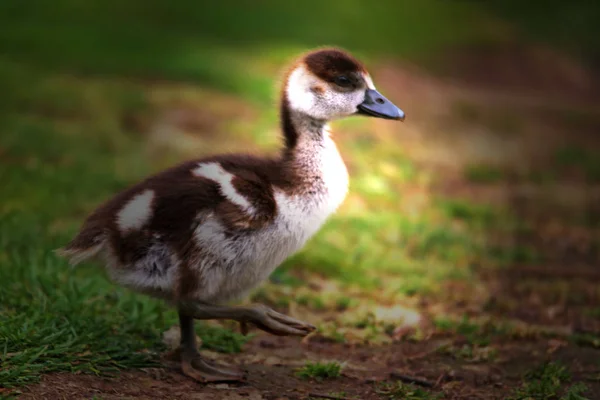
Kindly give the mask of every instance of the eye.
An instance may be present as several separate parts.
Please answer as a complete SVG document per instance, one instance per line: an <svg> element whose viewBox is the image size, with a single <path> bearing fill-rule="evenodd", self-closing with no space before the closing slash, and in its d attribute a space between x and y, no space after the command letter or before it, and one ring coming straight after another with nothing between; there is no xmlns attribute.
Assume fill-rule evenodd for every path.
<svg viewBox="0 0 600 400"><path fill-rule="evenodd" d="M351 81L347 76L341 75L339 76L337 76L334 80L336 84L343 87L347 87L351 85L352 82Z"/></svg>

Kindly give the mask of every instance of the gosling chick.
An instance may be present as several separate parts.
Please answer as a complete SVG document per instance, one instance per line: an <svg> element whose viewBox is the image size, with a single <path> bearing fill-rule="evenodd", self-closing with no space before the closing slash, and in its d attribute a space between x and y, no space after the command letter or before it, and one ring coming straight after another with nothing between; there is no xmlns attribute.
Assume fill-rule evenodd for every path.
<svg viewBox="0 0 600 400"><path fill-rule="evenodd" d="M232 381L243 379L243 373L223 368L203 358L198 351L193 320L229 319L254 326L276 335L306 335L315 329L312 325L279 313L263 305L229 306L229 302L241 298L263 281L287 258L302 248L344 200L348 190L348 174L343 161L330 135L328 121L358 114L385 119L404 120L404 112L377 91L369 74L363 65L348 53L336 48L325 48L307 53L292 64L285 76L279 107L284 146L279 156L268 158L245 154L219 155L185 162L148 178L117 194L91 213L74 239L58 252L74 264L93 258L100 258L113 281L128 288L166 300L178 309L181 333L179 354L182 372L200 382Z"/></svg>

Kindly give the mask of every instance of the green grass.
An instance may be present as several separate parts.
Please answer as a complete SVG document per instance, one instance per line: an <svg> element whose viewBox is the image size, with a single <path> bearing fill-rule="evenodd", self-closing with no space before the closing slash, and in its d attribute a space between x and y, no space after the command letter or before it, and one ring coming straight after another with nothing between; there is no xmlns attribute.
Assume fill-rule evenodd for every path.
<svg viewBox="0 0 600 400"><path fill-rule="evenodd" d="M199 330L203 348L212 350L223 353L237 353L241 352L245 343L251 339L252 335L245 336L241 334L216 326L202 326Z"/></svg>
<svg viewBox="0 0 600 400"><path fill-rule="evenodd" d="M524 377L524 383L514 391L514 393L508 400L525 400L532 399L549 400L553 399L568 400L588 400L584 395L588 388L582 383L578 383L566 388L563 386L571 380L570 374L564 365L557 363L551 362L542 365L534 369L527 372Z"/></svg>
<svg viewBox="0 0 600 400"><path fill-rule="evenodd" d="M484 347L489 345L495 337L508 333L510 326L495 322L489 321L482 322L471 320L466 315L461 318L438 317L434 322L437 329L441 332L450 333L463 337L469 345Z"/></svg>
<svg viewBox="0 0 600 400"><path fill-rule="evenodd" d="M318 381L337 378L341 375L342 365L336 362L329 362L325 363L317 362L313 363L309 362L304 366L297 371L296 374L299 377L305 379L314 379Z"/></svg>
<svg viewBox="0 0 600 400"><path fill-rule="evenodd" d="M588 388L583 382L578 382L569 387L566 391L561 397L560 400L589 400L585 395L588 389Z"/></svg>
<svg viewBox="0 0 600 400"><path fill-rule="evenodd" d="M387 285L397 285L397 291L420 292L422 293L432 291L436 284L449 277L457 274L464 277L470 275L467 267L471 259L477 251L477 245L463 232L446 224L433 225L422 219L415 220L407 216L382 211L348 217L340 216L332 220L324 228L321 234L307 245L307 251L298 254L287 261L283 267L289 268L295 265L303 265L305 270L315 272L327 277L334 277L349 285L355 284L367 288L377 288L381 283L378 278L382 273L392 275L403 274L403 280L396 282L388 280Z"/></svg>

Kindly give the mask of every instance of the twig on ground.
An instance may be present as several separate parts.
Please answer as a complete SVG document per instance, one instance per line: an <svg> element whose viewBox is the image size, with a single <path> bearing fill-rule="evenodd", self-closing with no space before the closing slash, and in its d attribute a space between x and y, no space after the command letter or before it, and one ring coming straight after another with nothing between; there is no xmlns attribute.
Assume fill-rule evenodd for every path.
<svg viewBox="0 0 600 400"><path fill-rule="evenodd" d="M390 378L399 380L406 383L409 383L429 388L433 388L435 385L434 383L424 379L403 374L396 372L391 372L390 374Z"/></svg>
<svg viewBox="0 0 600 400"><path fill-rule="evenodd" d="M434 387L439 387L442 381L446 378L447 374L446 372L443 372L437 379L435 383L434 382Z"/></svg>
<svg viewBox="0 0 600 400"><path fill-rule="evenodd" d="M345 397L335 396L317 393L310 392L308 395L310 397L327 399L334 400L352 400L351 398Z"/></svg>

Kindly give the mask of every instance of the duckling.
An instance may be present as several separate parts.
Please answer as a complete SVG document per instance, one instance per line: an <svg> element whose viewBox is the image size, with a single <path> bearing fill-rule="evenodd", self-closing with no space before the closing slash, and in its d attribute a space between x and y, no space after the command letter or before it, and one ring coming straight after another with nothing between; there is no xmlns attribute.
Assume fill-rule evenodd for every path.
<svg viewBox="0 0 600 400"><path fill-rule="evenodd" d="M165 300L178 310L181 335L179 353L181 372L199 382L235 381L244 379L243 373L221 367L202 357L198 349L194 327L194 320L225 319L237 321L245 328L249 323L274 335L306 335L316 329L312 325L277 312L263 305L233 306L230 302L241 299L268 277L286 258L300 250L344 200L348 190L348 172L328 129L328 121L355 115L404 121L404 112L379 93L364 65L345 51L335 48L322 48L307 53L294 62L285 75L280 102L280 118L284 144L281 154L270 158L244 154L220 155L185 162L152 176L120 192L100 206L87 217L77 235L57 252L74 264L91 259L100 258L112 281L133 290Z"/></svg>

